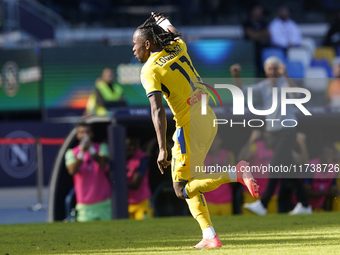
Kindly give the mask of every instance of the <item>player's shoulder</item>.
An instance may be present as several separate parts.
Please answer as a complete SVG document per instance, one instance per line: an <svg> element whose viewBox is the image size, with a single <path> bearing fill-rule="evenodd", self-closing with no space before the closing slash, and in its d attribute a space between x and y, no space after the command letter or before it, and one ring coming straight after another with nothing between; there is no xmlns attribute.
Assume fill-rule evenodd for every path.
<svg viewBox="0 0 340 255"><path fill-rule="evenodd" d="M144 88L149 87L148 85L147 87L147 81L160 81L159 76L160 75L157 75L158 72L155 67L155 64L152 62L147 65L146 65L147 63L143 66L140 74L141 82Z"/></svg>
<svg viewBox="0 0 340 255"><path fill-rule="evenodd" d="M186 47L186 44L183 39L178 39L174 42L181 45L185 45Z"/></svg>
<svg viewBox="0 0 340 255"><path fill-rule="evenodd" d="M150 59L150 61L147 61L143 66L141 70L141 76L145 76L154 75L156 71L157 67L155 64L155 61Z"/></svg>

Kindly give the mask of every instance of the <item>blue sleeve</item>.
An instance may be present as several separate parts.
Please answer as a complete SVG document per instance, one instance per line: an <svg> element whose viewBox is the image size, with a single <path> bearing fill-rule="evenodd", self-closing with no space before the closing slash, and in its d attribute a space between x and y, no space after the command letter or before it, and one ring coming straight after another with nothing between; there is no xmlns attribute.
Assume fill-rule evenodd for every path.
<svg viewBox="0 0 340 255"><path fill-rule="evenodd" d="M148 168L148 159L149 158L145 157L141 159L139 167L137 171L139 175L145 175L146 172Z"/></svg>

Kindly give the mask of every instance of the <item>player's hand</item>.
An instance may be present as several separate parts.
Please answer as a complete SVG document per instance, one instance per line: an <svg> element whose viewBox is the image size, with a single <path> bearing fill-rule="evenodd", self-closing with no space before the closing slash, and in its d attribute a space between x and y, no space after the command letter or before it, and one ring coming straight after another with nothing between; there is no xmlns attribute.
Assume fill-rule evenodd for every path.
<svg viewBox="0 0 340 255"><path fill-rule="evenodd" d="M155 20L157 22L159 19L164 18L165 18L164 15L163 13L162 15L162 13L156 16L157 15L153 12L151 12L151 14Z"/></svg>
<svg viewBox="0 0 340 255"><path fill-rule="evenodd" d="M80 148L84 151L86 151L91 147L92 143L88 136L85 136L80 143Z"/></svg>
<svg viewBox="0 0 340 255"><path fill-rule="evenodd" d="M249 139L250 143L253 143L259 139L260 139L261 135L261 131L257 129L256 129L254 130L253 130L251 134Z"/></svg>
<svg viewBox="0 0 340 255"><path fill-rule="evenodd" d="M236 77L240 77L242 70L240 65L239 64L235 64L230 67L230 72L232 76L238 78Z"/></svg>
<svg viewBox="0 0 340 255"><path fill-rule="evenodd" d="M168 167L171 163L172 162L167 160L168 153L167 155L167 150L160 150L157 161L158 167L161 173L164 174L164 170L163 169Z"/></svg>

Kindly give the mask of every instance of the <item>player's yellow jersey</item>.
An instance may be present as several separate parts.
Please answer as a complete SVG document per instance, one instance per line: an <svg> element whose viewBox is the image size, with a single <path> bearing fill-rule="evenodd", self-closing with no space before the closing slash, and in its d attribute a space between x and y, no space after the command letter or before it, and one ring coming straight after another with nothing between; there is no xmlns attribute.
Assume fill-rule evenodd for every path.
<svg viewBox="0 0 340 255"><path fill-rule="evenodd" d="M156 93L162 93L174 115L177 127L182 127L195 115L200 113L200 109L201 94L205 93L197 87L205 88L206 87L198 83L201 79L193 66L190 58L187 52L187 46L183 40L179 39L167 47L174 52L168 53L164 49L158 52L152 53L148 60L143 67L141 71L141 82L145 90L148 97Z"/></svg>

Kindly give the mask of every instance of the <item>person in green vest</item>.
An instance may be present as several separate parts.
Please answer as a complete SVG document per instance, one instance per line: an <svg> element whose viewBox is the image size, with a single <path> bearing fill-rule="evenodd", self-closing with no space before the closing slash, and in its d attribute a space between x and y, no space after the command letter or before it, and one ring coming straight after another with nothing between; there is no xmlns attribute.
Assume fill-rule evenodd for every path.
<svg viewBox="0 0 340 255"><path fill-rule="evenodd" d="M123 88L119 84L114 82L115 80L115 74L113 69L109 68L104 68L101 76L96 81L94 90L89 97L86 107L86 113L85 111L86 116L96 115L99 116L103 116L112 113L111 109L117 107L126 105L125 99L123 95Z"/></svg>

